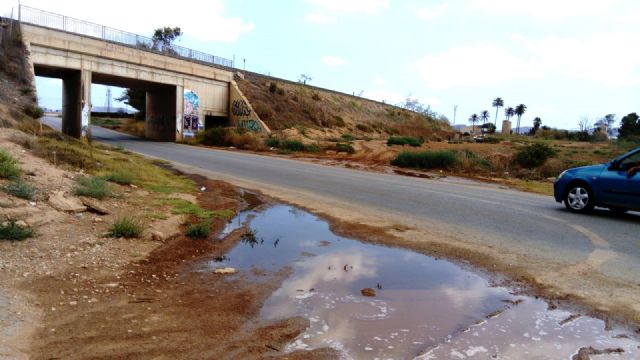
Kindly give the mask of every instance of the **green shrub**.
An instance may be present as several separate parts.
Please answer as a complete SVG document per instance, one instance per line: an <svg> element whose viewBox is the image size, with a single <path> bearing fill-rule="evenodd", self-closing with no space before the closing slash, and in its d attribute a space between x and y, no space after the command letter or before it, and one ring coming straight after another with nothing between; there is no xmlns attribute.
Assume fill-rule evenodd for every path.
<svg viewBox="0 0 640 360"><path fill-rule="evenodd" d="M15 178L4 190L11 195L27 200L31 200L34 198L36 191L35 187L23 181L19 178Z"/></svg>
<svg viewBox="0 0 640 360"><path fill-rule="evenodd" d="M112 172L111 172L103 177L105 179L104 180L116 183L122 185L128 185L132 184L134 179L133 175L129 172L124 170L117 170Z"/></svg>
<svg viewBox="0 0 640 360"><path fill-rule="evenodd" d="M484 143L493 144L497 144L501 142L501 139L496 137L485 137L483 140Z"/></svg>
<svg viewBox="0 0 640 360"><path fill-rule="evenodd" d="M207 129L199 136L199 140L202 144L210 146L229 146L226 140L228 129L219 127L215 127L213 128Z"/></svg>
<svg viewBox="0 0 640 360"><path fill-rule="evenodd" d="M102 199L111 195L111 192L105 180L95 177L81 177L77 179L77 183L73 190L75 195L81 196L85 196L94 198L98 199Z"/></svg>
<svg viewBox="0 0 640 360"><path fill-rule="evenodd" d="M335 115L334 118L335 122L335 126L340 127L345 127L346 125L345 121L344 120L341 116Z"/></svg>
<svg viewBox="0 0 640 360"><path fill-rule="evenodd" d="M187 226L186 232L186 236L193 238L206 238L210 236L211 232L211 223L208 219L195 224L191 224Z"/></svg>
<svg viewBox="0 0 640 360"><path fill-rule="evenodd" d="M356 127L357 129L362 131L365 132L371 132L372 130L368 125L364 124L357 124Z"/></svg>
<svg viewBox="0 0 640 360"><path fill-rule="evenodd" d="M30 227L24 227L17 224L13 220L5 224L0 224L0 240L12 240L10 241L22 240L34 236L34 230Z"/></svg>
<svg viewBox="0 0 640 360"><path fill-rule="evenodd" d="M28 95L33 93L33 88L29 86L24 86L20 88L20 93L23 95Z"/></svg>
<svg viewBox="0 0 640 360"><path fill-rule="evenodd" d="M25 114L33 118L33 119L37 119L41 118L44 114L44 110L40 107L36 105L29 105L31 106L27 106L24 110Z"/></svg>
<svg viewBox="0 0 640 360"><path fill-rule="evenodd" d="M392 136L387 140L387 144L388 146L397 145L409 145L413 147L417 147L421 146L424 142L424 139L416 137L404 136Z"/></svg>
<svg viewBox="0 0 640 360"><path fill-rule="evenodd" d="M114 223L113 223L109 229L108 235L111 237L136 238L140 237L144 229L141 223L134 219L130 217L119 217Z"/></svg>
<svg viewBox="0 0 640 360"><path fill-rule="evenodd" d="M274 93L277 91L278 87L276 83L274 82L270 82L269 87L269 92Z"/></svg>
<svg viewBox="0 0 640 360"><path fill-rule="evenodd" d="M305 144L298 140L286 139L288 140L284 140L281 144L282 149L295 152L296 151L302 151L306 150Z"/></svg>
<svg viewBox="0 0 640 360"><path fill-rule="evenodd" d="M312 95L312 99L316 101L320 101L321 99L320 95L317 93L313 93Z"/></svg>
<svg viewBox="0 0 640 360"><path fill-rule="evenodd" d="M413 152L405 151L398 154L396 158L390 163L395 166L420 169L429 169L438 168L445 169L454 166L458 161L455 151L435 151Z"/></svg>
<svg viewBox="0 0 640 360"><path fill-rule="evenodd" d="M277 148L280 147L280 140L276 138L271 137L267 139L266 138L265 144L269 147Z"/></svg>
<svg viewBox="0 0 640 360"><path fill-rule="evenodd" d="M344 143L337 143L335 146L336 151L339 152L345 152L351 154L355 153L355 149L350 144Z"/></svg>
<svg viewBox="0 0 640 360"><path fill-rule="evenodd" d="M345 134L341 135L341 138L346 141L350 142L354 140L354 136L351 134Z"/></svg>
<svg viewBox="0 0 640 360"><path fill-rule="evenodd" d="M18 177L21 175L21 170L18 166L16 161L9 153L4 150L0 149L0 178L6 179L10 179Z"/></svg>
<svg viewBox="0 0 640 360"><path fill-rule="evenodd" d="M525 168L533 168L538 167L544 164L548 158L555 156L557 152L549 146L543 143L534 143L520 148L514 157L514 161L521 166Z"/></svg>

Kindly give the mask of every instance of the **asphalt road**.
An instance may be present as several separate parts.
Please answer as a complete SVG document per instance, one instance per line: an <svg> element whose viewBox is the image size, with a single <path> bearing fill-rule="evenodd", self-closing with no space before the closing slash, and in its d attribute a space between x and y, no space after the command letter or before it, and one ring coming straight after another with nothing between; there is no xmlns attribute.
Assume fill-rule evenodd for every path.
<svg viewBox="0 0 640 360"><path fill-rule="evenodd" d="M484 242L501 246L511 246L530 251L537 255L569 264L583 261L596 249L613 250L617 255L600 266L600 270L609 276L636 283L640 281L640 214L634 213L614 217L608 210L598 210L592 215L579 215L568 212L551 197L510 190L479 184L464 184L360 171L274 157L256 155L232 151L214 150L173 143L152 142L93 126L93 138L104 143L121 146L130 151L210 171L230 179L238 179L311 193L351 204L373 207L429 223L461 229L460 233ZM55 128L59 128L60 118L45 118L45 122Z"/></svg>

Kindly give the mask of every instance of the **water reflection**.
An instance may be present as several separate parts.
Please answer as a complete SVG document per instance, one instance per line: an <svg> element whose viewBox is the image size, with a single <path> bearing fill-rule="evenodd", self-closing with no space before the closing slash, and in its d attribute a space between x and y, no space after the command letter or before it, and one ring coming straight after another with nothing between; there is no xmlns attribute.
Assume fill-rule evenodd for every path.
<svg viewBox="0 0 640 360"><path fill-rule="evenodd" d="M292 273L265 303L260 315L267 319L278 319L301 315L311 320L310 328L287 347L288 351L328 346L340 350L345 358L410 358L418 355L420 359L479 358L535 358L550 351L559 358L568 358L582 346L623 346L625 341L637 345L634 340L612 338L595 319L583 318L564 326L557 325L557 320L567 314L561 311L546 311L545 303L526 298L524 302L476 325L478 320L507 306L504 300L516 300L507 289L489 286L487 280L452 263L438 260L410 251L367 244L337 236L331 232L327 224L309 213L288 206L278 205L259 213L241 214L238 225L250 220L251 231L226 255L225 266L236 267L250 277L254 268L275 272L286 266L292 267ZM359 291L364 288L376 289L376 297L363 297ZM627 345L625 356L635 349ZM221 263L211 262L209 266L218 267Z"/></svg>

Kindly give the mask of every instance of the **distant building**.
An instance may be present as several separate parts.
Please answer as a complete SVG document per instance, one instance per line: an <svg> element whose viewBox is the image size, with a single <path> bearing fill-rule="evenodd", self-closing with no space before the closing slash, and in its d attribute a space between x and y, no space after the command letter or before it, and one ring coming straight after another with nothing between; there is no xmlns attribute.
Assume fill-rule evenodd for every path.
<svg viewBox="0 0 640 360"><path fill-rule="evenodd" d="M92 112L107 113L119 113L134 114L138 112L137 110L133 109L134 108L129 109L122 107L111 107L109 112L109 108L105 106L92 106L91 110Z"/></svg>

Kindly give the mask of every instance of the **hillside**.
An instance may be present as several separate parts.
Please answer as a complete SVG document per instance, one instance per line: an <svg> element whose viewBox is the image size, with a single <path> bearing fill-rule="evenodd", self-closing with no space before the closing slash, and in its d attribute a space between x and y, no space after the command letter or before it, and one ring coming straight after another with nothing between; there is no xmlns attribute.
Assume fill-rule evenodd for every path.
<svg viewBox="0 0 640 360"><path fill-rule="evenodd" d="M33 119L42 116L42 111L37 105L37 100L33 82L32 74L28 69L27 51L23 43L19 27L10 21L1 18L0 23L0 127L12 127L27 131L31 131L38 124Z"/></svg>
<svg viewBox="0 0 640 360"><path fill-rule="evenodd" d="M236 76L236 81L260 118L273 130L277 133L287 129L294 129L315 140L320 140L348 134L373 138L386 138L390 135L402 135L419 136L430 140L447 139L452 135L452 129L447 123L413 112L395 106L311 86L268 77L253 73L242 72L242 76Z"/></svg>

